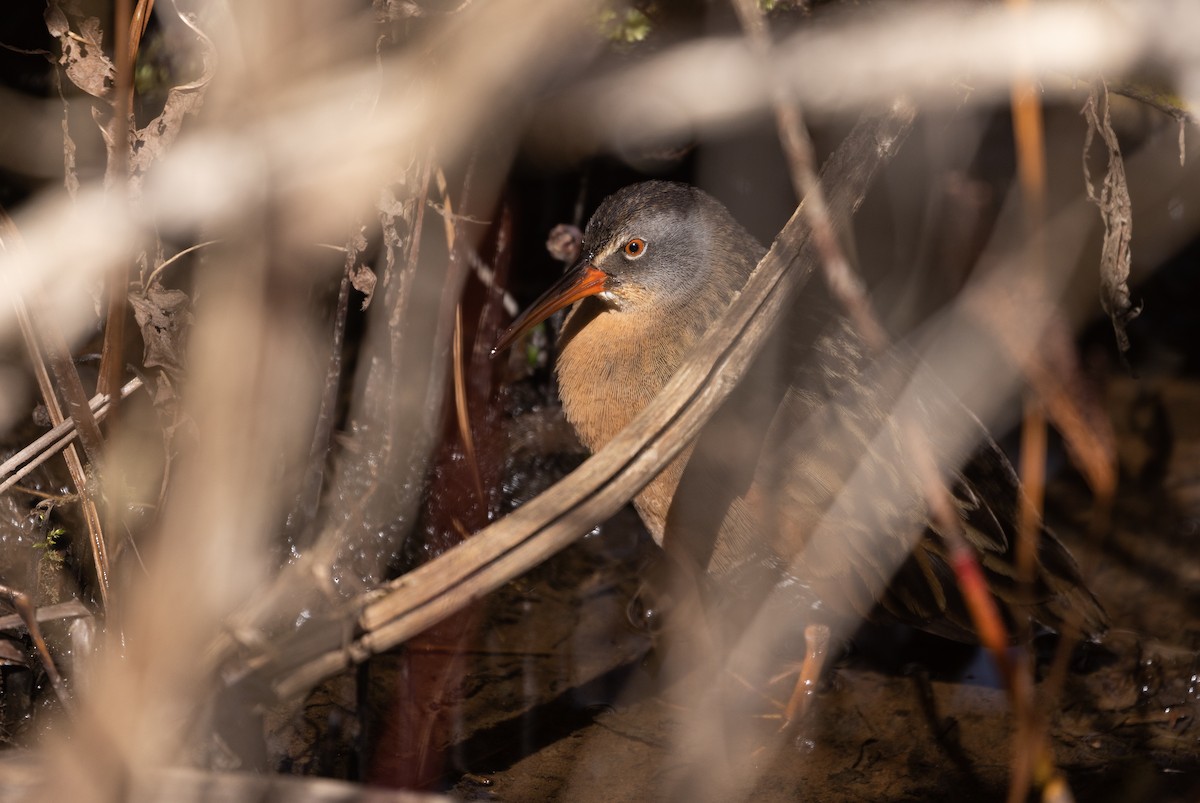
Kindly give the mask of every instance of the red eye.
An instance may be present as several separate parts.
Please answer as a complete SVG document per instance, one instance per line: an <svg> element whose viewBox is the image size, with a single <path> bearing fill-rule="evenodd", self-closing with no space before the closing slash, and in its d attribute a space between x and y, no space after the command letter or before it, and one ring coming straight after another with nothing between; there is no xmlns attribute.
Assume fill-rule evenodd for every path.
<svg viewBox="0 0 1200 803"><path fill-rule="evenodd" d="M639 238L633 238L625 244L623 250L625 255L630 258L638 258L642 256L646 249L646 245L645 241Z"/></svg>

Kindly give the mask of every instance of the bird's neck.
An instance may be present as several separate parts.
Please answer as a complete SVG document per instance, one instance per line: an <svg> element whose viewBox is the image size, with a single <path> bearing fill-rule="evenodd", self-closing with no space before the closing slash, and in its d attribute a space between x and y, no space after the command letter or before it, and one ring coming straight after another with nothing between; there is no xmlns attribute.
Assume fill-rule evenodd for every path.
<svg viewBox="0 0 1200 803"><path fill-rule="evenodd" d="M596 299L585 300L573 308L563 325L557 367L560 395L566 416L588 448L595 452L627 425L669 381L713 322L719 317L737 291L744 276L732 276L697 299L682 297L679 301L631 310L613 310Z"/></svg>
<svg viewBox="0 0 1200 803"><path fill-rule="evenodd" d="M618 313L603 311L564 342L557 360L559 391L565 414L585 445L594 452L610 440L637 415L662 388L680 365L697 338L689 334L674 336L655 342L663 334L650 321Z"/></svg>

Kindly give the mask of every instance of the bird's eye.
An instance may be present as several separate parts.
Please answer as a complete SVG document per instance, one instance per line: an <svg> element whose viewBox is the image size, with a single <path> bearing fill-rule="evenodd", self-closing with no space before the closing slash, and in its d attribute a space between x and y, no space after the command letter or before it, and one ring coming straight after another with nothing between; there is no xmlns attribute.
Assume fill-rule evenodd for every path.
<svg viewBox="0 0 1200 803"><path fill-rule="evenodd" d="M641 257L645 252L647 246L644 240L640 238L633 238L626 243L623 248L623 252L627 257L635 259Z"/></svg>

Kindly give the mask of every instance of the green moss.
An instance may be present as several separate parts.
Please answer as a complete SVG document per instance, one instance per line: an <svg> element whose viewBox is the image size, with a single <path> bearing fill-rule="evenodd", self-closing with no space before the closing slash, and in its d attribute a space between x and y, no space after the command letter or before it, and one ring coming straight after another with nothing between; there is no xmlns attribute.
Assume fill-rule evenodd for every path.
<svg viewBox="0 0 1200 803"><path fill-rule="evenodd" d="M640 42L647 38L651 30L651 21L647 13L637 8L628 8L622 11L611 9L606 9L601 12L599 18L599 25L603 35L611 41L621 44L632 44Z"/></svg>
<svg viewBox="0 0 1200 803"><path fill-rule="evenodd" d="M47 550L47 552L60 552L66 549L69 544L68 532L63 527L56 527L48 532L44 541L33 544L33 548Z"/></svg>

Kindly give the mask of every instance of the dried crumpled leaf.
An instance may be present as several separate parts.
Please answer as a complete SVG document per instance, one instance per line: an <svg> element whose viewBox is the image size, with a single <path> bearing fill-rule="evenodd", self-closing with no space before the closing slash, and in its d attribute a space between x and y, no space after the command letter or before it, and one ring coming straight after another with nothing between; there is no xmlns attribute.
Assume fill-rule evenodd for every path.
<svg viewBox="0 0 1200 803"><path fill-rule="evenodd" d="M360 226L347 238L346 251L346 265L351 285L365 297L362 303L362 310L366 310L370 305L377 282L377 277L373 270L358 257L366 250L368 244L364 227Z"/></svg>
<svg viewBox="0 0 1200 803"><path fill-rule="evenodd" d="M205 92L215 73L216 65L216 48L212 41L195 23L189 15L181 13L176 6L176 13L181 21L191 29L200 43L203 68L202 74L194 81L171 88L162 112L145 126L135 132L130 154L130 167L135 181L148 170L151 164L173 144L181 129L183 119L187 114L197 112L202 105Z"/></svg>
<svg viewBox="0 0 1200 803"><path fill-rule="evenodd" d="M384 277L389 276L396 267L397 261L396 255L404 249L407 242L406 235L408 227L399 224L409 224L410 210L397 194L396 189L390 185L382 188L376 203L383 237L384 267Z"/></svg>
<svg viewBox="0 0 1200 803"><path fill-rule="evenodd" d="M79 31L72 33L67 14L56 0L49 0L44 17L48 30L59 42L63 50L58 63L64 65L67 77L81 90L98 98L107 98L111 92L115 82L115 69L113 63L105 54L103 48L103 33L98 19L94 17L83 17L78 24Z"/></svg>
<svg viewBox="0 0 1200 803"><path fill-rule="evenodd" d="M1081 112L1089 122L1083 150L1083 168L1088 197L1099 206L1105 229L1100 270L1102 307L1110 317L1121 354L1125 355L1131 346L1125 327L1141 313L1142 305L1132 303L1128 280L1131 264L1132 208L1119 144L1111 123L1108 87L1104 85L1103 119L1098 113L1099 94L1095 83ZM1088 157L1094 137L1097 131L1107 148L1107 171L1099 190L1094 187L1088 165Z"/></svg>
<svg viewBox="0 0 1200 803"><path fill-rule="evenodd" d="M190 299L183 291L165 288L157 284L151 284L142 294L130 294L129 300L131 304L144 341L144 353L143 362L146 367L158 367L174 377L181 376L183 369L184 338L193 318L189 310Z"/></svg>

